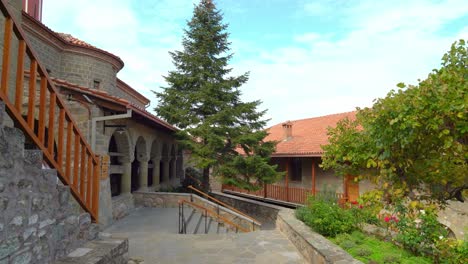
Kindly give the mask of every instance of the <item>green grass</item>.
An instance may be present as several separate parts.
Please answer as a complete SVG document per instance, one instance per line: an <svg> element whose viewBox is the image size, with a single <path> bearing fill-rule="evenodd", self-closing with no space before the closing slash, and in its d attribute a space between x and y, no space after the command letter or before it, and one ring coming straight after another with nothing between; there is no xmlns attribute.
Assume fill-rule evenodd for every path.
<svg viewBox="0 0 468 264"><path fill-rule="evenodd" d="M412 264L428 264L432 263L432 260L428 258L415 256L409 252L395 245L390 242L386 242L372 236L363 234L362 232L355 231L351 234L342 234L338 235L334 238L328 238L329 240L345 249L350 254L355 258L365 263L389 263Z"/></svg>

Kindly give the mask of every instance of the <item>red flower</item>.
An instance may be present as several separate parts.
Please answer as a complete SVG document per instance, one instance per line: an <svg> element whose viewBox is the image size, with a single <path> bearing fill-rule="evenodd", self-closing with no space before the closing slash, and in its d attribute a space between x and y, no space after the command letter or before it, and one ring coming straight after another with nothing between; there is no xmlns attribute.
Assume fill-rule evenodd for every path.
<svg viewBox="0 0 468 264"><path fill-rule="evenodd" d="M363 207L363 205L359 205L359 208L362 209Z"/></svg>
<svg viewBox="0 0 468 264"><path fill-rule="evenodd" d="M389 222L390 221L390 217L386 216L384 219L385 222Z"/></svg>
<svg viewBox="0 0 468 264"><path fill-rule="evenodd" d="M357 205L359 203L356 201L351 201L350 203L354 205Z"/></svg>

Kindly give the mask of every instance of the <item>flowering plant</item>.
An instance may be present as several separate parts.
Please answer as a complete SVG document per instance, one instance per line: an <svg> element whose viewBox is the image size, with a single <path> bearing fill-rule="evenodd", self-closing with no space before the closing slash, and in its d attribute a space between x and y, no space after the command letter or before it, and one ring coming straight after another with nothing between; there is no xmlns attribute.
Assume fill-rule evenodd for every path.
<svg viewBox="0 0 468 264"><path fill-rule="evenodd" d="M448 231L437 221L437 213L433 210L414 208L400 204L396 206L396 210L400 216L398 220L395 222L398 233L395 240L402 245L402 246L416 254L423 255L429 255L433 256L438 255L437 243L448 236Z"/></svg>

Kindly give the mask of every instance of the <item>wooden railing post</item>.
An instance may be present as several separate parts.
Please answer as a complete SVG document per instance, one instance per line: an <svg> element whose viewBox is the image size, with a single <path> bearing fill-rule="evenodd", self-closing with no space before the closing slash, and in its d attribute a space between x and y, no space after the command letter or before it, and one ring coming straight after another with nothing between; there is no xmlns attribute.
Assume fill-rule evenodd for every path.
<svg viewBox="0 0 468 264"><path fill-rule="evenodd" d="M24 84L24 76L23 72L24 66L24 61L26 49L26 44L24 40L20 40L19 42L17 62L16 81L15 108L19 111L21 111L22 103L24 95L23 82Z"/></svg>
<svg viewBox="0 0 468 264"><path fill-rule="evenodd" d="M1 85L1 92L8 96L8 86L9 76L10 56L11 42L13 27L13 21L11 17L6 17L4 29L3 48L2 68Z"/></svg>

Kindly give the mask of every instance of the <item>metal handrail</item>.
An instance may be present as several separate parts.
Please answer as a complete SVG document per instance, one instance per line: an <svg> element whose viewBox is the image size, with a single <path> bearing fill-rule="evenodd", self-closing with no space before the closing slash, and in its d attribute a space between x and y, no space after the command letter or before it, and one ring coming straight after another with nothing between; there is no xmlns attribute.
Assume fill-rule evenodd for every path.
<svg viewBox="0 0 468 264"><path fill-rule="evenodd" d="M222 221L222 222L227 224L235 228L236 232L239 231L244 232L248 232L250 231L236 224L224 217L218 214L212 210L200 205L194 203L184 199L182 199L178 201L179 206L180 205L187 204L197 209L204 211L206 216L209 214L213 216L215 218ZM185 226L185 224L183 220L182 221L184 226ZM182 211L182 216L183 214L183 209ZM181 213L179 210L179 214ZM180 221L179 224L180 226Z"/></svg>
<svg viewBox="0 0 468 264"><path fill-rule="evenodd" d="M69 185L72 194L83 209L90 213L92 220L97 222L98 216L100 165L100 160L93 152L58 92L58 90L39 61L26 36L19 24L12 15L5 0L1 0L0 9L5 18L3 38L1 81L0 86L0 100L4 102L6 109L19 128L25 133L43 153L46 162L57 171L57 176L65 185ZM30 59L29 80L25 81L25 70L26 58ZM16 62L16 80L11 79L10 68L11 63ZM11 58L12 51L16 48L12 42L14 37L18 44L16 53L17 57ZM22 114L24 102L28 108L26 117ZM24 94L28 91L28 99L26 102ZM38 108L36 125L36 108ZM14 86L9 82L14 80Z"/></svg>
<svg viewBox="0 0 468 264"><path fill-rule="evenodd" d="M225 203L207 194L190 185L187 188L191 189L200 194L229 209L249 219L256 224L260 226L261 224L262 223L253 218L240 211L233 207L228 205Z"/></svg>

